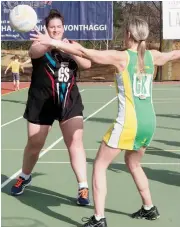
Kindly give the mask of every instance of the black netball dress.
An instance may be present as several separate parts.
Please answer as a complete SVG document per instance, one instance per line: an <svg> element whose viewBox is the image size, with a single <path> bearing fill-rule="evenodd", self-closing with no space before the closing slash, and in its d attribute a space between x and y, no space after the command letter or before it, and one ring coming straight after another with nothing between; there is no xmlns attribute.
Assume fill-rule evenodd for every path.
<svg viewBox="0 0 180 227"><path fill-rule="evenodd" d="M31 83L28 94L28 99L24 115L25 119L32 123L42 125L52 125L55 120L62 121L67 120L76 116L82 116L83 108L84 110L80 93L76 83L76 78L77 74L78 66L71 56L58 50L54 49L46 53L43 57L36 59L32 59L32 65L33 67Z"/></svg>

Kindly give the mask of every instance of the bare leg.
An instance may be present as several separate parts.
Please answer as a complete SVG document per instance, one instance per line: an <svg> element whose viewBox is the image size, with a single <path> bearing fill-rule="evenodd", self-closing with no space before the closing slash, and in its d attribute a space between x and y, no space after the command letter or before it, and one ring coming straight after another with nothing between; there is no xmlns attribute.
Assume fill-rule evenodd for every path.
<svg viewBox="0 0 180 227"><path fill-rule="evenodd" d="M74 117L64 122L60 123L60 125L63 135L65 143L69 152L70 159L72 168L76 176L78 182L87 182L87 172L86 167L87 169L86 160L86 156L83 145L83 118L81 117Z"/></svg>
<svg viewBox="0 0 180 227"><path fill-rule="evenodd" d="M95 209L95 213L98 217L99 216L103 217L104 215L105 200L107 192L106 177L106 170L109 165L113 160L120 152L120 150L118 149L113 148L109 147L103 142L102 143L97 154L96 159L94 164L93 175L93 194Z"/></svg>
<svg viewBox="0 0 180 227"><path fill-rule="evenodd" d="M150 192L148 180L142 168L140 163L145 151L145 148L142 148L138 151L126 151L125 156L125 161L128 168L133 178L139 192L142 199L143 204L149 206L153 205L152 204L152 201Z"/></svg>
<svg viewBox="0 0 180 227"><path fill-rule="evenodd" d="M17 79L16 84L17 89L19 92L20 87L19 89L20 83L19 79L18 81Z"/></svg>
<svg viewBox="0 0 180 227"><path fill-rule="evenodd" d="M16 82L17 81L13 80L14 90L15 92L16 88Z"/></svg>
<svg viewBox="0 0 180 227"><path fill-rule="evenodd" d="M32 171L39 157L39 154L44 145L48 132L51 126L45 125L41 125L33 124L28 122L28 141L24 151L23 164L22 168L22 172L27 175L31 174Z"/></svg>

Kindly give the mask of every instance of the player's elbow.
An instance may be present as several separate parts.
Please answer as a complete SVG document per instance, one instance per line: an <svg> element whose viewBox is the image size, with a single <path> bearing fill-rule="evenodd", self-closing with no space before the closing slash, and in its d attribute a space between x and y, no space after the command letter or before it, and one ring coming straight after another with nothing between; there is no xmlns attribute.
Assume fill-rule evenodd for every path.
<svg viewBox="0 0 180 227"><path fill-rule="evenodd" d="M29 50L29 54L30 58L35 59L42 57L48 50L48 47L44 45L38 44L40 43L33 43Z"/></svg>
<svg viewBox="0 0 180 227"><path fill-rule="evenodd" d="M160 61L156 61L155 65L160 66L161 66L165 65L168 61L163 60L165 61L163 61L162 58Z"/></svg>
<svg viewBox="0 0 180 227"><path fill-rule="evenodd" d="M171 57L164 54L164 55L159 56L156 60L155 63L155 65L159 66L163 66L164 65L171 60Z"/></svg>
<svg viewBox="0 0 180 227"><path fill-rule="evenodd" d="M32 59L36 59L42 57L45 53L46 52L38 51L34 51L30 50L29 53L29 57Z"/></svg>
<svg viewBox="0 0 180 227"><path fill-rule="evenodd" d="M81 60L81 62L79 63L79 67L82 69L89 69L91 66L91 61L86 59L85 59Z"/></svg>
<svg viewBox="0 0 180 227"><path fill-rule="evenodd" d="M90 60L86 60L85 64L84 65L84 69L88 69L91 68L91 61Z"/></svg>

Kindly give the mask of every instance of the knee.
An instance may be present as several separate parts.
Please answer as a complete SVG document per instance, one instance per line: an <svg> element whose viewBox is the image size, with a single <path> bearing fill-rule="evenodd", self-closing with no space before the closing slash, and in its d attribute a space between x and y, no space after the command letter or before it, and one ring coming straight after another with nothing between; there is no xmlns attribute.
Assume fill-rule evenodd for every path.
<svg viewBox="0 0 180 227"><path fill-rule="evenodd" d="M132 171L134 170L139 167L140 167L140 163L138 161L127 155L126 154L124 159L126 164L126 165L130 171L130 172L134 172Z"/></svg>
<svg viewBox="0 0 180 227"><path fill-rule="evenodd" d="M98 174L101 172L97 170L101 170L103 169L99 169L101 165L96 159L93 164L93 187L98 188L99 187L98 182Z"/></svg>
<svg viewBox="0 0 180 227"><path fill-rule="evenodd" d="M82 137L81 135L73 135L70 137L64 138L64 141L68 149L78 148L83 146L83 142Z"/></svg>
<svg viewBox="0 0 180 227"><path fill-rule="evenodd" d="M106 172L106 171L108 167L107 163L104 162L104 161L97 158L96 158L93 165L93 172L94 176L102 173Z"/></svg>
<svg viewBox="0 0 180 227"><path fill-rule="evenodd" d="M106 181L106 165L104 165L101 161L97 160L94 162L93 171L93 190L97 191L101 191L102 189L102 182Z"/></svg>
<svg viewBox="0 0 180 227"><path fill-rule="evenodd" d="M41 139L37 137L38 138L28 138L28 142L26 148L28 151L35 155L39 154L39 153L43 147L44 145L44 141Z"/></svg>

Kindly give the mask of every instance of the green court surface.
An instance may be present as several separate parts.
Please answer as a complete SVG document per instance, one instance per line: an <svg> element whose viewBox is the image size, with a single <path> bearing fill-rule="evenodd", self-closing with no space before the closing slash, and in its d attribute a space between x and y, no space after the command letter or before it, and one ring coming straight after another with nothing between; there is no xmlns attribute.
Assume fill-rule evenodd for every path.
<svg viewBox="0 0 180 227"><path fill-rule="evenodd" d="M77 194L77 185L74 174L69 163L68 153L63 141L61 133L58 127L58 122L55 122L46 142L40 158L34 170L32 185L26 189L24 194L18 197L12 197L10 194L10 189L15 177L19 174L22 163L23 150L27 141L26 134L26 122L22 117L24 111L28 89L23 90L2 96L2 111L1 115L2 119L1 131L2 153L2 198L2 227L60 227L81 226L81 217L90 217L93 213L93 204L88 207L80 207L76 206L75 201ZM123 151L108 169L107 173L108 185L108 194L106 202L106 215L108 222L108 227L145 227L153 226L156 227L179 227L179 218L180 204L179 200L180 196L180 84L173 85L163 84L155 84L153 96L156 114L157 114L157 128L153 140L142 161L144 169L149 179L154 204L158 207L161 217L157 221L137 220L131 219L129 215L141 207L141 201L133 181L124 164L123 155ZM80 85L79 87L82 92L82 96L85 108L84 113L84 145L87 155L88 181L91 189L91 178L93 162L102 137L116 116L117 104L115 97L115 90L113 86L105 85ZM92 202L92 194L90 190L91 200Z"/></svg>

